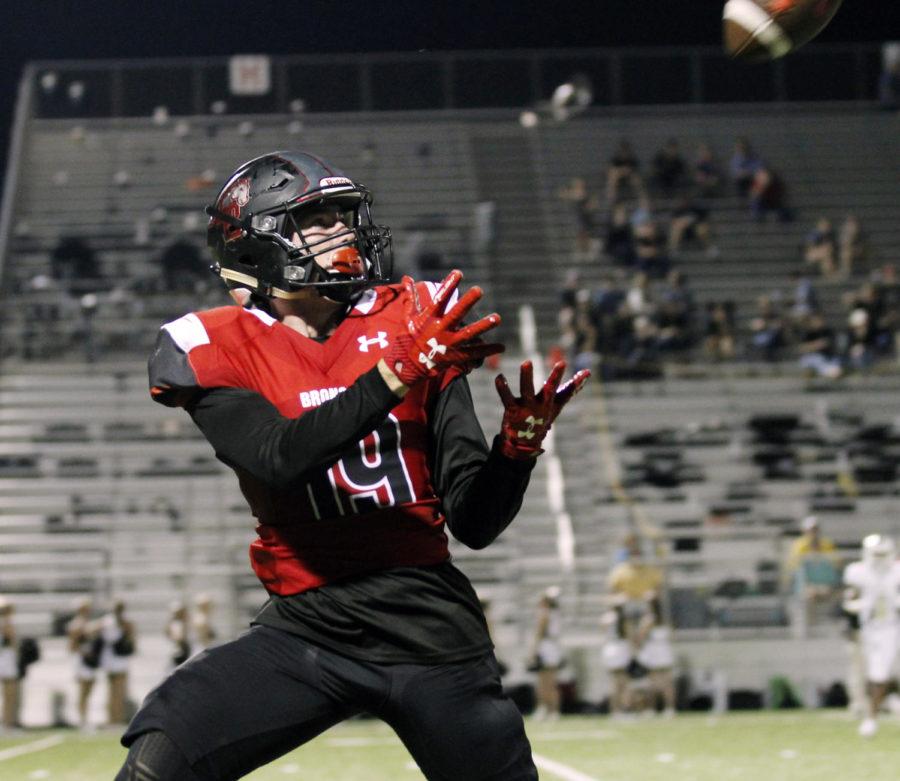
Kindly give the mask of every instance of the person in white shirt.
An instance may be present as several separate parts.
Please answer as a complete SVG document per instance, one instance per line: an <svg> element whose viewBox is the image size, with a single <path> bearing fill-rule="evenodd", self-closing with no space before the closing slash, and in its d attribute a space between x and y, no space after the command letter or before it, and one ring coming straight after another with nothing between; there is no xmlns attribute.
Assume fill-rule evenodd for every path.
<svg viewBox="0 0 900 781"><path fill-rule="evenodd" d="M858 615L860 624L860 640L865 661L866 675L869 687L869 710L859 727L860 736L869 737L878 732L877 715L886 696L900 638L900 565L893 540L883 535L873 534L864 538L862 545L863 559L852 563L844 571L845 595L844 606L847 611Z"/></svg>

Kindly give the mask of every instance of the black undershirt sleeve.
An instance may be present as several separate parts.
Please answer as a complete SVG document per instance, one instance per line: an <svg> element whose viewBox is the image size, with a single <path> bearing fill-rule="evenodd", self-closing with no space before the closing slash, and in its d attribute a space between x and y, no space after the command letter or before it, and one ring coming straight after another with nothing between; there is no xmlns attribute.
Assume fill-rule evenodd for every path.
<svg viewBox="0 0 900 781"><path fill-rule="evenodd" d="M246 389L219 387L198 394L185 408L213 447L218 458L230 466L242 469L268 485L278 488L288 487L310 469L333 464L346 449L373 431L400 400L388 387L375 367L362 375L344 392L297 418L285 418L275 406L261 395Z"/></svg>
<svg viewBox="0 0 900 781"><path fill-rule="evenodd" d="M442 503L448 526L456 539L474 549L484 548L498 537L519 511L536 459L525 461L511 460L501 454L497 437L490 450L475 413L470 390L465 377L461 376L452 381L438 396L431 418L432 446L432 482Z"/></svg>

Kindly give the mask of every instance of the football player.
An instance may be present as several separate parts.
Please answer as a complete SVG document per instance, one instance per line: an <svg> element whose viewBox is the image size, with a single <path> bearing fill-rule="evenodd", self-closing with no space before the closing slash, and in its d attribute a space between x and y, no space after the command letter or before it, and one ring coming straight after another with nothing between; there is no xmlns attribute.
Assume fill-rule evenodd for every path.
<svg viewBox="0 0 900 781"><path fill-rule="evenodd" d="M515 396L501 374L495 382L505 409L500 432L489 447L475 415L465 374L503 347L480 339L500 322L496 313L465 324L464 320L481 295L479 288L457 295L461 272L453 271L440 285L390 280L390 230L372 222L370 191L324 161L306 153L277 152L254 159L237 169L209 208L208 239L217 271L240 304L187 315L163 326L148 368L153 399L187 411L223 461L234 470L257 524L257 538L250 546L250 563L269 595L246 634L231 642L206 650L175 670L146 699L121 740L130 751L117 779L238 779L356 713L368 712L391 724L428 779L533 779L537 776L520 714L501 690L497 664L477 596L466 577L450 563L445 526L465 545L483 549L505 529L518 511L543 440L553 420L589 377L586 371L561 384L565 366L559 362L536 392L530 362L522 364L520 395Z"/></svg>
<svg viewBox="0 0 900 781"><path fill-rule="evenodd" d="M888 537L875 533L864 538L862 546L863 559L848 565L844 573L844 581L847 588L844 604L845 611L858 615L860 627L859 637L865 662L866 676L869 687L869 710L859 727L859 734L869 738L877 732L877 717L886 696L900 639L900 564L897 560L894 542Z"/></svg>

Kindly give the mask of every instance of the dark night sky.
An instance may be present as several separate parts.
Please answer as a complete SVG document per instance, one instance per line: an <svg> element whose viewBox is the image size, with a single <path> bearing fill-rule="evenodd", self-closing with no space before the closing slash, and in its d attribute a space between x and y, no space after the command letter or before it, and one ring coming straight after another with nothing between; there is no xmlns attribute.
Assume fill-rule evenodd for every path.
<svg viewBox="0 0 900 781"><path fill-rule="evenodd" d="M354 0L250 0L246 2L193 0L29 0L5 4L0 33L0 128L3 159L18 79L26 61L38 59L86 59L195 55L226 55L245 52L293 53L580 47L673 44L718 44L723 0L593 0L540 1L472 0L384 0L365 3ZM900 37L900 13L894 0L847 0L821 39L831 41L877 41Z"/></svg>

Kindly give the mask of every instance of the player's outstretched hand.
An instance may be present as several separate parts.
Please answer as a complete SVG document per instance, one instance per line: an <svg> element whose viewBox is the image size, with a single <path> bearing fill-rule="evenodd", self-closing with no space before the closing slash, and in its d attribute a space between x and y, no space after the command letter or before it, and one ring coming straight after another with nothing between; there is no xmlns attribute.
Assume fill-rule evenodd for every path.
<svg viewBox="0 0 900 781"><path fill-rule="evenodd" d="M399 335L385 354L384 359L388 367L406 387L411 387L421 381L437 375L451 366L461 367L467 370L486 357L503 351L503 345L485 343L478 337L500 324L500 315L493 313L467 325L460 325L462 320L482 296L480 287L472 287L447 312L447 305L463 276L461 271L453 270L443 281L431 301L423 304L413 279L403 276L404 314L406 332Z"/></svg>
<svg viewBox="0 0 900 781"><path fill-rule="evenodd" d="M520 396L513 395L503 373L496 377L495 384L505 409L501 427L502 452L508 457L514 459L531 459L543 452L541 444L552 424L563 408L582 387L590 376L590 370L581 370L565 383L559 384L567 366L563 360L555 364L538 394L534 390L532 362L525 360L520 367Z"/></svg>

